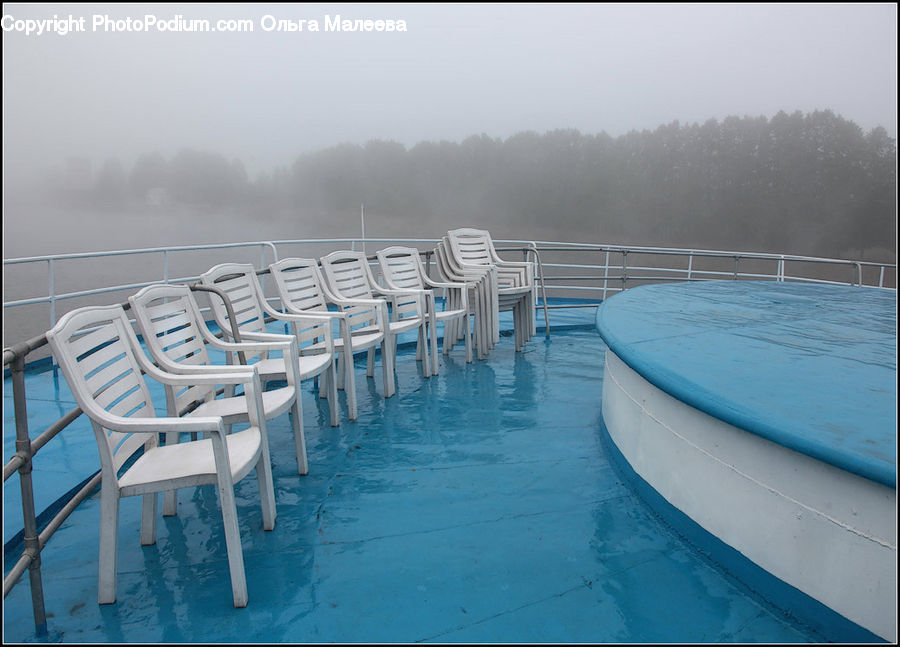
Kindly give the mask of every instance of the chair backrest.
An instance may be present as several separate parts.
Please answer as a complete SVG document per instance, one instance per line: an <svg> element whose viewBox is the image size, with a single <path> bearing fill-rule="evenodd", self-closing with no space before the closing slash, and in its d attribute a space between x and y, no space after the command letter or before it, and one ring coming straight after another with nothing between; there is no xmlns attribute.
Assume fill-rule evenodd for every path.
<svg viewBox="0 0 900 647"><path fill-rule="evenodd" d="M340 298L349 299L373 299L372 289L375 284L365 253L347 250L341 250L330 253L320 259L321 265L330 289Z"/></svg>
<svg viewBox="0 0 900 647"><path fill-rule="evenodd" d="M449 241L451 250L457 261L461 263L477 265L493 265L496 259L496 255L489 231L470 228L460 228L446 232Z"/></svg>
<svg viewBox="0 0 900 647"><path fill-rule="evenodd" d="M420 290L426 288L423 277L424 271L418 249L401 246L391 246L376 253L384 277L389 286L396 289L403 289Z"/></svg>
<svg viewBox="0 0 900 647"><path fill-rule="evenodd" d="M205 285L217 288L225 293L231 302L238 330L242 332L261 333L267 332L261 301L263 293L258 281L254 267L250 264L224 263L215 266L201 275L201 282ZM216 323L228 336L231 332L231 324L225 304L218 295L211 294L209 299Z"/></svg>
<svg viewBox="0 0 900 647"><path fill-rule="evenodd" d="M282 306L288 311L327 311L328 307L318 263L315 259L299 258L286 258L270 265L269 269L277 287Z"/></svg>
<svg viewBox="0 0 900 647"><path fill-rule="evenodd" d="M449 243L445 239L438 242L434 249L435 263L439 275L444 281L459 282L464 282L466 277L462 274L451 260L451 255L448 249Z"/></svg>
<svg viewBox="0 0 900 647"><path fill-rule="evenodd" d="M194 365L206 365L211 364L205 341L199 329L200 321L199 309L189 287L183 285L163 284L155 284L144 288L129 298L133 313L151 355L156 359L164 358L174 363Z"/></svg>
<svg viewBox="0 0 900 647"><path fill-rule="evenodd" d="M477 264L467 263L461 260L454 252L449 236L444 236L442 240L436 245L435 251L438 256L438 265L442 272L448 279L452 276L456 277L456 280L480 280L493 271L494 264Z"/></svg>
<svg viewBox="0 0 900 647"><path fill-rule="evenodd" d="M114 417L133 417L150 418L156 416L149 390L141 374L141 367L136 354L143 352L123 308L119 305L81 308L67 313L47 334L48 343L78 404L91 421L98 445L104 478L116 478L116 473L129 458L142 447L157 445L158 439L154 436L109 431L105 425Z"/></svg>
<svg viewBox="0 0 900 647"><path fill-rule="evenodd" d="M326 287L336 299L366 299L368 304L339 304L347 319L349 327L354 330L369 328L378 324L377 308L374 304L370 280L371 275L365 255L360 252L346 251L338 251L321 258L321 267L325 276Z"/></svg>
<svg viewBox="0 0 900 647"><path fill-rule="evenodd" d="M173 365L207 366L212 364L200 326L204 326L199 308L189 287L184 285L156 284L144 288L129 298L133 313L146 345L157 364L165 370L170 370ZM173 389L168 395L169 415L175 416L186 407L195 402L207 401L215 398L215 388L211 385L194 385L177 391Z"/></svg>

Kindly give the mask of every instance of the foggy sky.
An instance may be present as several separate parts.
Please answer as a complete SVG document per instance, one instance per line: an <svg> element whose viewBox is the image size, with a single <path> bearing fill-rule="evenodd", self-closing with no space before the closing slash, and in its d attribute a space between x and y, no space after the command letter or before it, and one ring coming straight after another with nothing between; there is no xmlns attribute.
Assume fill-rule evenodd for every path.
<svg viewBox="0 0 900 647"><path fill-rule="evenodd" d="M3 145L5 186L24 172L58 163L71 155L91 157L96 169L106 157L115 156L128 166L139 153L158 151L168 157L186 146L242 159L250 174L292 162L300 153L342 143L386 138L410 146L422 140L459 140L477 133L504 138L523 130L545 131L563 127L617 136L634 129L652 129L675 120L688 124L731 115L771 117L779 111L830 109L867 130L880 125L896 138L896 4L704 5L167 5L6 4L2 12L16 19L86 17L87 33L27 35L12 30L3 34ZM254 33L91 32L92 15L126 18L252 19ZM261 18L318 20L324 30L325 16L347 19L405 20L408 32L263 32Z"/></svg>

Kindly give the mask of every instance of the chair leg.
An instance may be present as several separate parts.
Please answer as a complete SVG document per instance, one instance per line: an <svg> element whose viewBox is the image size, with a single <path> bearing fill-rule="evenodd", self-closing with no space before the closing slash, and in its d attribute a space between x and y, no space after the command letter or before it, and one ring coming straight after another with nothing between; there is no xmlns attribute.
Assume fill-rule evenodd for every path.
<svg viewBox="0 0 900 647"><path fill-rule="evenodd" d="M438 376L439 370L438 347L437 336L438 338L437 323L433 318L429 326L430 334L431 353L432 361L432 373ZM447 325L445 322L444 333L444 346L446 349L447 331Z"/></svg>
<svg viewBox="0 0 900 647"><path fill-rule="evenodd" d="M113 487L101 487L101 517L99 555L98 604L110 604L116 602L117 576L117 544L118 532L119 498L118 491Z"/></svg>
<svg viewBox="0 0 900 647"><path fill-rule="evenodd" d="M367 377L372 378L374 377L374 362L375 350L374 346L368 349L367 356L367 371L366 373ZM351 367L352 365L352 359L351 361Z"/></svg>
<svg viewBox="0 0 900 647"><path fill-rule="evenodd" d="M238 608L246 607L248 600L248 596L242 551L233 486L229 474L219 475L218 488L223 521L230 575L232 585L234 606Z"/></svg>
<svg viewBox="0 0 900 647"><path fill-rule="evenodd" d="M418 330L417 348L421 347L423 376L426 378L430 378L432 371L431 361L429 355L427 330L426 323L423 321Z"/></svg>
<svg viewBox="0 0 900 647"><path fill-rule="evenodd" d="M381 345L382 353L382 362L384 386L384 397L388 398L394 395L395 391L394 382L394 365L395 359L392 352L393 344L390 335L386 333Z"/></svg>
<svg viewBox="0 0 900 647"><path fill-rule="evenodd" d="M177 513L177 490L172 490L164 491L163 496L163 516L175 516Z"/></svg>
<svg viewBox="0 0 900 647"><path fill-rule="evenodd" d="M447 355L452 349L459 337L457 330L457 318L444 320L444 332L442 348L442 354ZM435 330L435 340L438 338Z"/></svg>
<svg viewBox="0 0 900 647"><path fill-rule="evenodd" d="M343 352L336 354L334 362L337 363L337 388L340 390L344 390L345 386L345 375L346 363Z"/></svg>
<svg viewBox="0 0 900 647"><path fill-rule="evenodd" d="M515 334L517 346L516 351L519 352L523 350L526 340L526 334L525 303L521 299L514 311L514 316Z"/></svg>
<svg viewBox="0 0 900 647"><path fill-rule="evenodd" d="M261 452L255 468L256 470L262 511L263 525L264 530L269 531L274 529L277 513L274 492L274 488L270 457L267 452Z"/></svg>
<svg viewBox="0 0 900 647"><path fill-rule="evenodd" d="M352 350L345 347L343 351L343 359L342 364L344 372L344 388L347 400L348 412L348 416L349 420L353 421L357 420L358 415L357 408L357 397L355 383L355 371L354 371Z"/></svg>
<svg viewBox="0 0 900 647"><path fill-rule="evenodd" d="M156 524L158 497L158 493L155 492L142 495L142 509L141 530L140 539L141 545L152 545L156 543Z"/></svg>
<svg viewBox="0 0 900 647"><path fill-rule="evenodd" d="M290 409L290 415L295 437L295 448L299 475L306 475L308 472L308 466L306 449L305 444L304 428L302 416L302 403L300 390L298 389L296 398Z"/></svg>
<svg viewBox="0 0 900 647"><path fill-rule="evenodd" d="M339 417L337 387L337 377L334 363L333 361L325 371L325 378L330 414L330 421L332 427L339 425Z"/></svg>
<svg viewBox="0 0 900 647"><path fill-rule="evenodd" d="M465 339L466 361L468 363L472 363L473 359L472 346L472 334L470 328L470 316L467 312L463 318L465 329Z"/></svg>

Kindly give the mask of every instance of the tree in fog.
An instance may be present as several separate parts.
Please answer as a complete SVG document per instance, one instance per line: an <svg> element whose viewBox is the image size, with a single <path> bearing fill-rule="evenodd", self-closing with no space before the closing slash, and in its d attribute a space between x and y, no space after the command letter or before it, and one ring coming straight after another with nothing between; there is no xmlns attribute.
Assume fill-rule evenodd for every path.
<svg viewBox="0 0 900 647"><path fill-rule="evenodd" d="M137 159L129 177L129 184L132 196L139 201L146 201L151 190L169 190L171 186L171 179L168 162L159 152L141 155Z"/></svg>
<svg viewBox="0 0 900 647"><path fill-rule="evenodd" d="M99 206L110 208L121 208L126 204L128 196L128 182L126 173L122 164L117 158L109 158L102 165L97 173L94 186L94 202Z"/></svg>
<svg viewBox="0 0 900 647"><path fill-rule="evenodd" d="M127 178L118 161L109 159L98 172L93 193L99 205L121 206L126 183L132 200L145 201L148 191L163 186L175 202L192 207L269 220L301 218L319 229L333 225L342 231L361 205L397 224L414 222L434 229L434 235L465 224L552 230L555 238L636 244L716 248L836 256L895 249L896 195L895 142L882 127L865 134L857 125L829 111L797 112L764 117L731 117L686 125L675 121L652 130L632 131L615 139L605 133L593 135L569 129L519 133L504 140L481 133L458 142L421 142L410 149L397 142L374 140L362 145L346 143L298 156L290 168L278 168L250 180L240 160L229 161L219 153L184 149L168 161L156 152L139 157Z"/></svg>

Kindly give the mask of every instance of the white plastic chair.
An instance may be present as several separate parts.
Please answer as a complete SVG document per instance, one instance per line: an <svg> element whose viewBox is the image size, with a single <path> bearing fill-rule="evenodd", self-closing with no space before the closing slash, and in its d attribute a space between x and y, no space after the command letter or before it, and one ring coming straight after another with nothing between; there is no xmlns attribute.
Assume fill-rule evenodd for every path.
<svg viewBox="0 0 900 647"><path fill-rule="evenodd" d="M479 361L485 359L493 347L496 316L493 307L493 297L496 270L494 268L478 267L463 269L456 264L447 242L442 239L434 249L435 260L438 273L445 281L464 283L469 293L470 316L474 318L474 343Z"/></svg>
<svg viewBox="0 0 900 647"><path fill-rule="evenodd" d="M391 361L396 362L397 336L405 331L417 330L416 359L421 361L423 376L429 378L431 373L426 332L427 322L426 307L421 293L390 290L379 286L372 275L368 261L364 253L350 250L334 251L320 259L330 296L338 306L344 300L373 299L381 299L390 303L390 319L386 331L388 339L384 347L390 347Z"/></svg>
<svg viewBox="0 0 900 647"><path fill-rule="evenodd" d="M393 361L384 361L392 356L384 344L386 325L389 319L384 301L368 299L344 299L338 304L328 290L322 277L317 260L302 258L287 258L270 265L269 270L276 284L283 311L292 314L310 314L329 317L339 322L339 336L334 339L334 348L340 359L338 366L338 383L346 392L349 420L357 420L358 410L353 357L356 352L367 350L367 377L374 378L374 348L380 345L382 349L382 367L384 386L384 397L391 397L394 392ZM327 309L330 302L340 308L337 312Z"/></svg>
<svg viewBox="0 0 900 647"><path fill-rule="evenodd" d="M190 288L186 285L156 284L144 288L129 298L131 309L150 354L159 367L168 372L178 374L202 374L212 368L222 373L236 368L239 372L247 367L237 363L236 355L276 352L280 351L285 359L287 386L264 391L262 397L265 419L270 420L289 411L293 429L298 470L301 475L309 473L302 416L302 403L297 372L299 363L295 339L286 334L281 341L249 342L235 343L220 340L207 328ZM217 399L212 388L199 386L177 393L173 391L167 399L169 406L168 415L177 417L182 409L196 402L202 403L195 411L207 415L222 416L229 430L232 423L246 421L248 414L245 398L228 392L226 397ZM226 352L228 364L213 364L208 353L208 346ZM164 515L174 514L174 492L165 498Z"/></svg>
<svg viewBox="0 0 900 647"><path fill-rule="evenodd" d="M514 316L515 342L516 350L520 351L536 332L534 301L534 288L533 269L530 263L504 261L497 255L489 231L470 228L461 228L448 231L447 239L455 261L463 268L483 266L496 268L496 287L494 292L495 304L495 312L512 309ZM495 328L494 339L499 337L499 329Z"/></svg>
<svg viewBox="0 0 900 647"><path fill-rule="evenodd" d="M465 339L466 363L472 362L472 345L468 299L468 290L465 283L437 282L429 278L422 264L419 251L415 248L399 246L392 246L376 252L384 279L390 289L397 291L419 291L425 296L427 313L429 321L432 365L432 374L438 374L437 337L437 323L442 322L444 326L443 354L447 355L460 337ZM434 290L442 290L444 294L444 309L438 310Z"/></svg>
<svg viewBox="0 0 900 647"><path fill-rule="evenodd" d="M320 377L319 392L321 397L328 397L331 426L339 425L337 390L331 322L330 318L306 314L302 315L278 312L269 305L257 278L255 270L251 264L226 263L215 266L201 275L202 284L222 290L230 300L235 316L238 330L242 339L264 341L283 337L266 331L265 316L289 323L298 344L299 361L298 380ZM285 368L283 359L262 356L255 364L263 381L285 378ZM216 295L211 295L209 300L216 323L227 335L231 334L231 324L225 303Z"/></svg>
<svg viewBox="0 0 900 647"><path fill-rule="evenodd" d="M98 601L102 604L115 602L117 585L117 546L120 497L143 495L141 542L145 546L156 542L157 493L179 488L216 483L222 512L234 607L246 606L248 597L233 484L255 469L258 479L264 529L274 529L276 514L273 483L259 376L253 367L225 372L206 371L193 375L172 375L159 370L145 356L121 305L77 309L65 315L47 334L48 342L79 406L91 421L99 450L102 474ZM225 421L220 417L189 414L185 417L157 417L142 371L158 382L182 388L198 385L243 384L250 428L228 435ZM205 434L205 439L170 443L183 432ZM165 445L159 445L160 433L167 435Z"/></svg>

